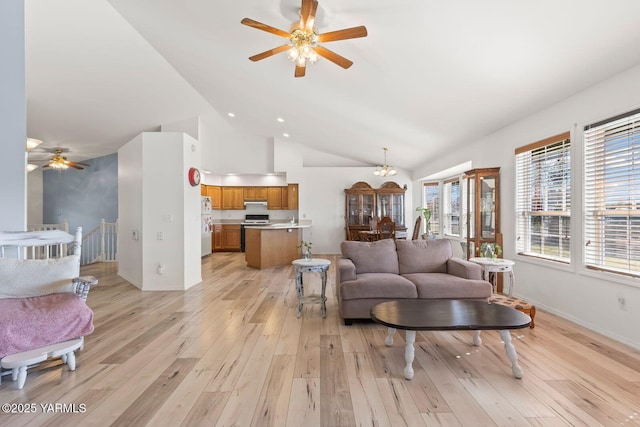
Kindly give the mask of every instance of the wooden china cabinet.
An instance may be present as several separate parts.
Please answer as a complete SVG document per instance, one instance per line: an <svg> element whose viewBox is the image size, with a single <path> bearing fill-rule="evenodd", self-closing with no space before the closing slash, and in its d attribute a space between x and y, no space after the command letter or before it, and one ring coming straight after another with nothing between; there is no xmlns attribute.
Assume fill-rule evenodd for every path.
<svg viewBox="0 0 640 427"><path fill-rule="evenodd" d="M346 212L345 216L346 220L346 226L349 230L349 233L354 239L357 235L359 231L369 230L369 222L371 217L375 215L375 191L367 182L357 182L350 188L344 190L346 199Z"/></svg>
<svg viewBox="0 0 640 427"><path fill-rule="evenodd" d="M351 188L344 189L345 195L345 207L346 211L345 215L346 225L349 231L349 236L354 240L358 239L358 231L370 230L370 221L372 217L381 218L388 215L396 224L396 231L406 231L405 220L405 190L394 182L386 182L376 189L372 188L367 182L356 182Z"/></svg>
<svg viewBox="0 0 640 427"><path fill-rule="evenodd" d="M467 259L482 256L480 251L482 243L496 243L502 247L502 235L500 231L500 199L499 194L500 182L499 177L500 167L494 168L483 168L466 171L465 176L467 195L467 212L466 225Z"/></svg>

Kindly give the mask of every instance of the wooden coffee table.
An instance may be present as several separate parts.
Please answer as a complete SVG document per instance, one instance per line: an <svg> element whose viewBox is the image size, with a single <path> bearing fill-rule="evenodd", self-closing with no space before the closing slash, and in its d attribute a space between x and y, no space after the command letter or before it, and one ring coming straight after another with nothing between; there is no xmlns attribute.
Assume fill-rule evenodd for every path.
<svg viewBox="0 0 640 427"><path fill-rule="evenodd" d="M481 344L480 330L498 330L506 352L512 364L512 371L515 378L522 379L522 371L518 364L516 351L511 341L510 329L520 329L529 326L531 318L525 314L510 307L474 300L463 300L447 299L445 300L402 300L385 302L376 305L370 310L371 318L376 322L388 327L388 335L385 341L386 346L391 346L396 329L406 330L405 360L406 364L404 371L405 378L411 380L415 374L412 365L415 353L414 345L416 330L435 330L439 331L454 330L474 330L473 344L477 346Z"/></svg>

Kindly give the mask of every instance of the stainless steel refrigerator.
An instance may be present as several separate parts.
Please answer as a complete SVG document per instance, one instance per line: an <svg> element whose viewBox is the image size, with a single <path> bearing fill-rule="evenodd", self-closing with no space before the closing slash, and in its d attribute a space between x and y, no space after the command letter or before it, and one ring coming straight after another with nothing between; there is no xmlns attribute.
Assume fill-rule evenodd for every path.
<svg viewBox="0 0 640 427"><path fill-rule="evenodd" d="M211 235L213 230L212 215L212 209L211 198L207 196L202 196L201 223L201 256L203 257L212 254Z"/></svg>

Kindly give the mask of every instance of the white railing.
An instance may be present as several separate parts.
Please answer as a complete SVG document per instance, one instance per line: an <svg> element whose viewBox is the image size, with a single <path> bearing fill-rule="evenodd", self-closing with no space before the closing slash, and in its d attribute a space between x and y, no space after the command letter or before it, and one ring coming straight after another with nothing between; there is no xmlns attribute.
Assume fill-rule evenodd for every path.
<svg viewBox="0 0 640 427"><path fill-rule="evenodd" d="M69 231L69 225L66 219L61 223L55 224L27 224L27 231L33 231L54 230L61 230L67 232Z"/></svg>
<svg viewBox="0 0 640 427"><path fill-rule="evenodd" d="M106 223L104 219L101 219L100 224L95 228L83 236L81 259L81 264L84 265L99 262L117 262L117 250L118 222L112 223Z"/></svg>
<svg viewBox="0 0 640 427"><path fill-rule="evenodd" d="M30 254L25 254L28 258L40 259L60 256L60 254L67 254L67 245L64 244L57 247L51 246L35 246L30 248ZM61 223L53 224L27 224L27 231L61 230L62 231L69 232L69 225L66 219Z"/></svg>
<svg viewBox="0 0 640 427"><path fill-rule="evenodd" d="M114 223L106 223L104 219L101 219L100 224L88 233L84 234L82 240L81 261L81 265L91 264L97 262L115 262L117 254L117 245L118 225L117 221ZM27 225L27 231L58 230L62 230L68 233L69 225L66 219L62 223L56 224L31 224Z"/></svg>

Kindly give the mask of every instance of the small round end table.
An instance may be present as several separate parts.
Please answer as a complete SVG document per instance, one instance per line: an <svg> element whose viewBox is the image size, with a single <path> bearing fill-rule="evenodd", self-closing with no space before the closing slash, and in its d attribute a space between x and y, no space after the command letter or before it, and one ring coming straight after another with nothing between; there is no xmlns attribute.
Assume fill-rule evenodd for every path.
<svg viewBox="0 0 640 427"><path fill-rule="evenodd" d="M514 261L497 258L497 259L482 257L475 257L468 260L480 265L483 270L483 276L484 280L489 281L489 273L508 273L509 277L509 289L507 295L511 296L513 292L515 284L515 280L513 270ZM496 285L497 279L492 282L493 291L494 295L496 292Z"/></svg>
<svg viewBox="0 0 640 427"><path fill-rule="evenodd" d="M298 259L291 262L294 266L296 274L296 289L298 300L297 317L301 316L303 303L321 303L321 315L324 319L326 316L326 297L325 295L327 271L332 261L325 259L312 259L307 260L303 259ZM322 282L321 293L320 295L312 294L304 296L303 275L306 272L311 272L320 273Z"/></svg>

